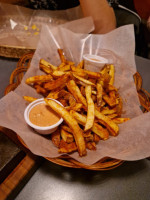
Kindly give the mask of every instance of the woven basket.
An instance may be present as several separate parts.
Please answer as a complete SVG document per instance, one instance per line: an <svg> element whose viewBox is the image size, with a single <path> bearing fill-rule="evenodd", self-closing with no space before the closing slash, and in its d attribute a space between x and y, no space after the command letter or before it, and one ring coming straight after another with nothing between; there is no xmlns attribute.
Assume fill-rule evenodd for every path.
<svg viewBox="0 0 150 200"><path fill-rule="evenodd" d="M56 158L52 158L46 157L46 159L52 162L62 166L73 168L82 168L92 170L97 170L101 171L108 170L115 168L121 165L124 161L122 160L115 159L106 157L91 165L86 165L75 160L68 155L64 155L66 156L61 156ZM6 87L5 91L5 95L16 88L20 83L22 79L24 74L30 66L30 63L34 53L30 53L22 56L17 64L17 66L15 70L12 73L10 77L10 84ZM136 86L140 101L143 112L147 112L150 111L150 95L147 91L142 88L142 79L139 73L134 74L134 78ZM28 149L28 148L21 138L18 135L18 138L22 145Z"/></svg>

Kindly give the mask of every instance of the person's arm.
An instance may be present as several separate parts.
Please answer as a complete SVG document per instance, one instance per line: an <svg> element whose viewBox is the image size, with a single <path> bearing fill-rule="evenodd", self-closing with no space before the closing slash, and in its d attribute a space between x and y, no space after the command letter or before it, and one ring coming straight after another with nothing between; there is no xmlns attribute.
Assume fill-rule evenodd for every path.
<svg viewBox="0 0 150 200"><path fill-rule="evenodd" d="M92 16L95 25L95 29L94 33L99 33L101 34L109 32L114 29L116 28L116 19L113 8L110 7L107 1L108 0L79 0L80 2L81 7L84 17L91 16Z"/></svg>

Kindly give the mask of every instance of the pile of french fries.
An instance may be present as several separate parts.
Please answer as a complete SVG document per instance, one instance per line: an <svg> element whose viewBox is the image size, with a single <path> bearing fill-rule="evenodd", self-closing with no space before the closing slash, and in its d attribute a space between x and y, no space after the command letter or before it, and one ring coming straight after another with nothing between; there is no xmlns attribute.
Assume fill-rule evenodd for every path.
<svg viewBox="0 0 150 200"><path fill-rule="evenodd" d="M87 149L92 150L96 150L96 144L101 140L107 140L111 136L117 136L119 132L118 124L129 120L129 118L121 118L123 104L117 88L114 85L114 78L115 70L114 65L105 65L100 72L93 72L84 69L84 63L82 60L77 66L72 62L67 60L62 49L58 49L61 62L60 66L55 66L43 59L40 60L39 67L46 75L41 75L30 77L26 79L26 84L34 87L37 92L43 95L46 103L65 120L55 132L51 134L51 138L59 153L71 153L77 151L81 157L87 155ZM36 98L28 96L24 96L24 99L29 102L36 100ZM54 101L48 98L56 99L61 102L63 106L59 105Z"/></svg>

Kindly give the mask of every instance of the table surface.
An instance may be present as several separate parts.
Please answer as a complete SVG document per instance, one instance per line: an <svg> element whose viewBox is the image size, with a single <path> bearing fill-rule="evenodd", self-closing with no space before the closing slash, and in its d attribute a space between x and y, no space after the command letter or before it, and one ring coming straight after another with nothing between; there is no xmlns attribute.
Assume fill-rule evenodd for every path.
<svg viewBox="0 0 150 200"><path fill-rule="evenodd" d="M119 167L115 169L108 171L94 171L79 169L75 169L63 167L50 162L45 160L40 168L37 170L17 196L14 200L48 200L53 199L70 200L90 200L92 199L97 200L101 199L106 200L116 200L120 199L125 200L150 200L150 160L145 159L139 161L129 162L125 162ZM137 70L141 75L143 79L143 88L150 92L150 81L149 77L150 71L150 60L136 56L135 58L137 67ZM0 59L1 66L0 67L0 83L1 87L0 94L2 96L4 91L3 89L7 86L10 75L13 69L16 65L16 61L8 61L4 59Z"/></svg>

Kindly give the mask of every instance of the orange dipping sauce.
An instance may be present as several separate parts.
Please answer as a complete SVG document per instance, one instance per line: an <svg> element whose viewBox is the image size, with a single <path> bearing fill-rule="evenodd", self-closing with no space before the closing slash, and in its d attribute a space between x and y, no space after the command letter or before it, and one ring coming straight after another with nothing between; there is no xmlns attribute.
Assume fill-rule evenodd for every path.
<svg viewBox="0 0 150 200"><path fill-rule="evenodd" d="M29 114L29 119L33 124L41 127L45 127L50 126L55 124L60 120L60 116L47 105L44 103L42 103L37 105L32 108Z"/></svg>

